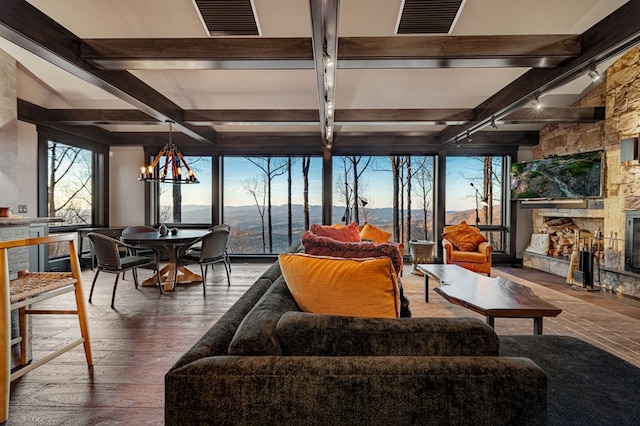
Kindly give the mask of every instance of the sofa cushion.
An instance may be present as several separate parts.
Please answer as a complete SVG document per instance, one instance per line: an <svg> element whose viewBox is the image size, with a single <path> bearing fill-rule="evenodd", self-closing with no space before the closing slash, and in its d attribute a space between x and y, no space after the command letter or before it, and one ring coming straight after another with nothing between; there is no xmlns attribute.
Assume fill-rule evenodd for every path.
<svg viewBox="0 0 640 426"><path fill-rule="evenodd" d="M281 254L279 258L284 278L294 299L302 311L325 314L366 317L398 318L400 311L399 291L396 274L388 257L352 259L323 256L314 256L306 254Z"/></svg>
<svg viewBox="0 0 640 426"><path fill-rule="evenodd" d="M377 243L383 243L388 242L392 235L392 234L367 222L360 231L360 238L363 240L370 240Z"/></svg>
<svg viewBox="0 0 640 426"><path fill-rule="evenodd" d="M400 294L401 308L400 317L411 317L410 301L404 294L400 277L403 268L402 245L390 242L384 243L378 243L366 241L358 242L342 242L329 238L316 235L309 231L302 235L301 241L304 248L305 253L316 255L336 257L354 258L375 257L386 256L391 259L397 275Z"/></svg>
<svg viewBox="0 0 640 426"><path fill-rule="evenodd" d="M316 224L312 224L309 230L310 232L319 236L325 237L344 242L357 242L361 241L357 223L354 222L340 228L336 228L333 226L329 226Z"/></svg>
<svg viewBox="0 0 640 426"><path fill-rule="evenodd" d="M283 277L279 277L271 286L241 322L232 339L228 349L229 355L281 355L280 347L275 334L275 327L282 314L289 311L299 310L284 281Z"/></svg>
<svg viewBox="0 0 640 426"><path fill-rule="evenodd" d="M352 258L361 258L387 256L391 259L397 275L400 275L403 265L402 253L398 244L392 243L378 243L365 241L351 242L338 241L334 239L320 236L308 231L302 235L302 244L304 247L305 253L313 255Z"/></svg>
<svg viewBox="0 0 640 426"><path fill-rule="evenodd" d="M301 356L483 356L498 356L499 340L493 329L478 318L423 318L401 319L373 318L355 318L327 315L320 315L301 312L289 312L282 315L276 327L276 335L284 355Z"/></svg>

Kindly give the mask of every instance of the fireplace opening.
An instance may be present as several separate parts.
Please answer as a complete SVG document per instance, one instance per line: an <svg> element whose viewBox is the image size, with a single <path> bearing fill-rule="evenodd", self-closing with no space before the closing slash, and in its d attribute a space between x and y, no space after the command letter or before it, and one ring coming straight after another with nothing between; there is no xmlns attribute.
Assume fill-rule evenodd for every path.
<svg viewBox="0 0 640 426"><path fill-rule="evenodd" d="M632 211L626 213L625 247L625 270L637 273L640 273L640 211Z"/></svg>

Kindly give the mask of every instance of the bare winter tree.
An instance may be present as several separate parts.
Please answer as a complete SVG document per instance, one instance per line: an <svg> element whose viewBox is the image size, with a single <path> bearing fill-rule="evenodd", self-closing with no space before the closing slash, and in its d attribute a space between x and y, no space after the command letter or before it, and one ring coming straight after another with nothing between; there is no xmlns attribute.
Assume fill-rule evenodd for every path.
<svg viewBox="0 0 640 426"><path fill-rule="evenodd" d="M353 218L355 222L360 223L359 204L363 204L362 200L366 200L360 195L360 179L362 175L370 165L373 157L349 156L348 159L351 163L351 167L353 180L352 189L353 187ZM365 158L366 160L360 168L360 164Z"/></svg>
<svg viewBox="0 0 640 426"><path fill-rule="evenodd" d="M273 236L272 213L272 182L275 177L285 174L287 170L287 158L257 157L244 157L261 170L264 174L267 187L267 211L268 231L269 253L273 252Z"/></svg>
<svg viewBox="0 0 640 426"><path fill-rule="evenodd" d="M265 217L266 189L267 186L265 176L260 176L260 178L256 177L250 178L242 182L243 189L252 196L256 205L261 221L262 241L263 253L266 253L266 241L265 224L264 215Z"/></svg>
<svg viewBox="0 0 640 426"><path fill-rule="evenodd" d="M302 157L302 164L303 186L303 204L304 226L305 231L310 228L309 193L309 170L311 161L311 157Z"/></svg>
<svg viewBox="0 0 640 426"><path fill-rule="evenodd" d="M50 217L63 217L65 224L85 224L91 222L91 208L92 202L90 185L92 173L91 168L91 153L86 150L50 141L48 145L49 155L48 199L48 213Z"/></svg>
<svg viewBox="0 0 640 426"><path fill-rule="evenodd" d="M422 237L425 241L430 239L429 225L428 227L429 212L431 209L431 199L433 184L433 179L432 168L428 166L428 164L426 157L422 159L421 164L412 175L416 184L415 192L418 197L422 212L422 217L423 221L422 228Z"/></svg>
<svg viewBox="0 0 640 426"><path fill-rule="evenodd" d="M396 156L390 156L391 167L393 183L393 235L394 241L400 241L401 236L400 233L400 216L399 212L400 206L400 179L401 173L404 163L402 157Z"/></svg>

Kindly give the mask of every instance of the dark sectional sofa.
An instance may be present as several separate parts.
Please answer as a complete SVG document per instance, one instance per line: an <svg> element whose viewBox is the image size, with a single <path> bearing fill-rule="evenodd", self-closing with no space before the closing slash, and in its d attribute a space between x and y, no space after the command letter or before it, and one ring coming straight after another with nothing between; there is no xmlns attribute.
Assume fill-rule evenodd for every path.
<svg viewBox="0 0 640 426"><path fill-rule="evenodd" d="M170 425L406 425L412 424L535 425L547 423L547 376L532 360L522 357L500 356L499 340L494 331L480 320L469 318L405 318L397 319L349 318L300 312L289 292L277 260L169 371L165 378L165 424Z"/></svg>

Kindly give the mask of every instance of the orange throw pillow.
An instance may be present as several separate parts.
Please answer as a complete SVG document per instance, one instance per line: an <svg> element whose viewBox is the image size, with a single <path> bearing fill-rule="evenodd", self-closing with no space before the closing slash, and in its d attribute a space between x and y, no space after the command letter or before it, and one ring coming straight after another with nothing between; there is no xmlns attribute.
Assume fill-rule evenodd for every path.
<svg viewBox="0 0 640 426"><path fill-rule="evenodd" d="M444 233L443 237L451 242L455 247L461 251L474 251L480 243L488 241L480 232L468 226L465 228Z"/></svg>
<svg viewBox="0 0 640 426"><path fill-rule="evenodd" d="M392 234L382 229L368 223L365 224L360 232L360 238L363 240L371 240L377 243L383 243L388 242Z"/></svg>
<svg viewBox="0 0 640 426"><path fill-rule="evenodd" d="M283 253L278 257L285 281L294 299L302 311L311 313L357 317L399 318L400 313L400 300L397 276L388 257L351 259L309 255L300 253Z"/></svg>
<svg viewBox="0 0 640 426"><path fill-rule="evenodd" d="M357 223L354 222L340 228L336 228L332 226L313 224L310 227L310 231L316 235L331 238L335 240L346 242L360 242L361 238L358 229Z"/></svg>

